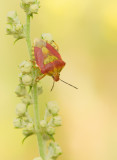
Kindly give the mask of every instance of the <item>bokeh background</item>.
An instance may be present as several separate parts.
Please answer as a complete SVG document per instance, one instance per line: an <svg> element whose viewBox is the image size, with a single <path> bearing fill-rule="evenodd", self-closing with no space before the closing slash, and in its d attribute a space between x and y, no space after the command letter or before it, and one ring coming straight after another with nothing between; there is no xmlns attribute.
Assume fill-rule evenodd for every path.
<svg viewBox="0 0 117 160"><path fill-rule="evenodd" d="M52 79L49 77L44 78L42 81L44 92L39 101L41 106L44 107L45 103L50 100L56 100L60 106L60 111L63 121L63 126L57 129L56 140L61 146L63 150L63 154L58 160L117 160L117 1L113 0L41 0L41 7L39 11L39 14L34 16L31 26L31 34L32 40L36 37L40 37L41 34L49 32L53 35L54 39L59 46L63 58L67 64L61 73L61 79L62 79L79 87L78 91L66 85L61 82L57 82L53 91L49 92L52 85ZM24 144L21 143L23 137L21 131L13 128L12 122L15 117L15 107L19 100L14 93L14 90L18 83L18 65L24 60L29 59L26 46L25 40L18 41L14 46L13 43L14 39L10 36L5 35L6 16L8 11L12 10L16 10L23 24L25 21L25 15L23 11L19 6L20 0L0 0L0 160L31 160L38 155L36 136L29 137Z"/></svg>

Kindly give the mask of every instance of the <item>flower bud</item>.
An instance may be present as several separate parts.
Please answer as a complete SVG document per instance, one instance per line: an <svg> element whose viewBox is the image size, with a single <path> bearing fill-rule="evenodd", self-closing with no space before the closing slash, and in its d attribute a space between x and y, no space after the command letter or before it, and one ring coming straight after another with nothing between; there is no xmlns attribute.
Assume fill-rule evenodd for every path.
<svg viewBox="0 0 117 160"><path fill-rule="evenodd" d="M30 86L32 83L32 77L29 75L26 75L22 76L22 83L27 86Z"/></svg>
<svg viewBox="0 0 117 160"><path fill-rule="evenodd" d="M32 160L44 160L40 157L37 157Z"/></svg>
<svg viewBox="0 0 117 160"><path fill-rule="evenodd" d="M38 13L39 5L40 4L32 4L30 7L30 12L33 13Z"/></svg>
<svg viewBox="0 0 117 160"><path fill-rule="evenodd" d="M55 152L54 155L55 153L54 157L57 157L62 154L62 152L61 147L57 145L55 148Z"/></svg>
<svg viewBox="0 0 117 160"><path fill-rule="evenodd" d="M43 48L41 47L46 47L46 42L45 41L41 39L35 38L34 41L34 46L36 47Z"/></svg>
<svg viewBox="0 0 117 160"><path fill-rule="evenodd" d="M47 103L47 107L49 111L52 115L57 115L59 111L59 108L57 104L55 103L57 102L51 101Z"/></svg>
<svg viewBox="0 0 117 160"><path fill-rule="evenodd" d="M17 20L17 15L16 11L10 11L9 13L8 11L7 18L8 23L12 23Z"/></svg>
<svg viewBox="0 0 117 160"><path fill-rule="evenodd" d="M23 74L27 74L31 72L32 68L32 63L27 61L23 61L19 66L20 69Z"/></svg>
<svg viewBox="0 0 117 160"><path fill-rule="evenodd" d="M12 34L13 32L13 26L11 24L7 24L6 29L6 33L8 34Z"/></svg>
<svg viewBox="0 0 117 160"><path fill-rule="evenodd" d="M19 116L24 116L26 111L26 105L23 103L19 103L18 105L17 103L16 110L16 114Z"/></svg>
<svg viewBox="0 0 117 160"><path fill-rule="evenodd" d="M55 134L55 128L54 128L50 126L47 128L47 132L50 136L51 135Z"/></svg>
<svg viewBox="0 0 117 160"><path fill-rule="evenodd" d="M48 125L47 124L45 120L41 120L40 122L40 126L43 128L44 128Z"/></svg>
<svg viewBox="0 0 117 160"><path fill-rule="evenodd" d="M25 95L26 94L26 90L24 86L19 85L19 86L16 87L15 92L18 97L21 97Z"/></svg>
<svg viewBox="0 0 117 160"><path fill-rule="evenodd" d="M22 0L23 3L27 4L31 4L36 2L36 0Z"/></svg>
<svg viewBox="0 0 117 160"><path fill-rule="evenodd" d="M34 131L31 131L26 129L25 128L22 132L24 136L28 136L34 133L32 132Z"/></svg>
<svg viewBox="0 0 117 160"><path fill-rule="evenodd" d="M25 121L26 127L28 123L32 123L32 119L31 118L28 114L27 112L23 118L24 123Z"/></svg>
<svg viewBox="0 0 117 160"><path fill-rule="evenodd" d="M22 126L21 119L20 118L16 118L15 120L14 118L13 124L15 128L21 128Z"/></svg>
<svg viewBox="0 0 117 160"><path fill-rule="evenodd" d="M17 25L16 23L15 30L15 31L19 33L19 32L23 32L23 25L19 23Z"/></svg>
<svg viewBox="0 0 117 160"><path fill-rule="evenodd" d="M26 95L22 100L22 102L26 104L27 105L33 104L32 103L32 99L30 95Z"/></svg>
<svg viewBox="0 0 117 160"><path fill-rule="evenodd" d="M34 130L34 124L32 123L28 123L26 127L27 130L32 131Z"/></svg>
<svg viewBox="0 0 117 160"><path fill-rule="evenodd" d="M61 126L62 125L62 121L60 116L54 116L53 118L53 122L54 126Z"/></svg>
<svg viewBox="0 0 117 160"><path fill-rule="evenodd" d="M43 33L42 35L42 39L43 39L49 42L53 40L52 35L49 33Z"/></svg>
<svg viewBox="0 0 117 160"><path fill-rule="evenodd" d="M55 142L51 142L49 146L49 152L51 152L51 158L56 158L63 153L62 152L62 151L60 146ZM53 149L53 153L52 151Z"/></svg>

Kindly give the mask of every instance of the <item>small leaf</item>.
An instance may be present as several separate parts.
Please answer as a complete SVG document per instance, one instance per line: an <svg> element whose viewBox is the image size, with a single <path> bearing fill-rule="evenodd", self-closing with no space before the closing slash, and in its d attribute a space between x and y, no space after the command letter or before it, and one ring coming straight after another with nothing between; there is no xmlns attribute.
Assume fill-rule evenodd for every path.
<svg viewBox="0 0 117 160"><path fill-rule="evenodd" d="M50 139L55 142L54 136L50 135L49 134Z"/></svg>
<svg viewBox="0 0 117 160"><path fill-rule="evenodd" d="M14 46L16 43L20 38L17 38L14 42Z"/></svg>
<svg viewBox="0 0 117 160"><path fill-rule="evenodd" d="M23 144L26 139L30 136L34 134L32 133L28 135L23 138L22 143Z"/></svg>

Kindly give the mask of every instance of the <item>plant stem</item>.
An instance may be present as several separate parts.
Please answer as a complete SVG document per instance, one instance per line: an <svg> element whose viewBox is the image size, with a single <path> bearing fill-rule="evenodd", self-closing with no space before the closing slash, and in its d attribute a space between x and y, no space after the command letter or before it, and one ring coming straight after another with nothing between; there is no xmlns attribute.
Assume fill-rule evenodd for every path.
<svg viewBox="0 0 117 160"><path fill-rule="evenodd" d="M39 123L40 120L39 115L38 100L38 95L37 97L38 93L36 92L38 92L37 88L37 84L35 83L33 87L33 95L34 109L35 123L35 128L37 136L37 138L39 149L40 155L43 159L44 160L45 160L45 146L43 138L39 131L40 126Z"/></svg>
<svg viewBox="0 0 117 160"><path fill-rule="evenodd" d="M26 15L26 26L25 30L26 38L27 45L30 58L31 60L32 58L32 48L30 36L30 15Z"/></svg>
<svg viewBox="0 0 117 160"><path fill-rule="evenodd" d="M45 148L45 143L41 134L39 131L40 127L40 119L39 115L38 100L38 95L37 84L36 82L33 86L32 92L33 98L33 103L34 113L35 123L35 127L37 138L39 149L40 156L44 159L42 160L45 160L45 151L46 153ZM30 36L30 15L27 15L26 20L26 26L25 30L26 29L25 31L26 35L26 39L28 50L30 57L31 61L32 59L32 48ZM35 76L35 71L33 71L33 75Z"/></svg>

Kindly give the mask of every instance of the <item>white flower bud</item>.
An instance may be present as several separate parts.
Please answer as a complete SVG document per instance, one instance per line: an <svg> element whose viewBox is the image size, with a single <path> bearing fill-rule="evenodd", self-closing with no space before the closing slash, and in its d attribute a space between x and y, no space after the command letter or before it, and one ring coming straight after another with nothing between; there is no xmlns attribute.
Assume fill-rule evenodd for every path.
<svg viewBox="0 0 117 160"><path fill-rule="evenodd" d="M19 33L19 32L23 32L23 28L22 24L18 23L17 25L16 23L15 30L15 31Z"/></svg>
<svg viewBox="0 0 117 160"><path fill-rule="evenodd" d="M16 110L16 114L19 116L24 116L26 112L26 105L23 103L19 103L18 105L17 103Z"/></svg>
<svg viewBox="0 0 117 160"><path fill-rule="evenodd" d="M37 157L32 160L44 160L40 157Z"/></svg>
<svg viewBox="0 0 117 160"><path fill-rule="evenodd" d="M22 0L23 3L27 4L31 4L36 2L36 0Z"/></svg>
<svg viewBox="0 0 117 160"><path fill-rule="evenodd" d="M13 32L13 26L11 24L7 24L6 29L6 33L8 34L12 34Z"/></svg>
<svg viewBox="0 0 117 160"><path fill-rule="evenodd" d="M34 124L32 123L28 123L26 127L27 130L32 131L34 130Z"/></svg>
<svg viewBox="0 0 117 160"><path fill-rule="evenodd" d="M47 124L45 120L41 120L40 122L40 126L43 128L44 128L48 125Z"/></svg>
<svg viewBox="0 0 117 160"><path fill-rule="evenodd" d="M52 115L57 115L59 111L59 108L57 104L55 103L57 102L51 101L47 103L47 107L49 111Z"/></svg>
<svg viewBox="0 0 117 160"><path fill-rule="evenodd" d="M39 5L40 4L32 4L30 7L30 12L33 13L38 13Z"/></svg>
<svg viewBox="0 0 117 160"><path fill-rule="evenodd" d="M22 102L28 105L32 104L32 99L30 95L26 95L22 100Z"/></svg>
<svg viewBox="0 0 117 160"><path fill-rule="evenodd" d="M15 128L21 128L22 126L21 119L20 118L16 118L15 120L14 118L13 124Z"/></svg>
<svg viewBox="0 0 117 160"><path fill-rule="evenodd" d="M62 121L60 116L54 116L53 118L53 122L54 126L61 126L62 125Z"/></svg>
<svg viewBox="0 0 117 160"><path fill-rule="evenodd" d="M26 75L22 76L22 83L27 86L28 86L32 84L32 77L29 75Z"/></svg>
<svg viewBox="0 0 117 160"><path fill-rule="evenodd" d="M22 132L24 136L27 136L33 134L33 131L32 131L25 129L24 128L23 132Z"/></svg>
<svg viewBox="0 0 117 160"><path fill-rule="evenodd" d="M23 127L27 127L27 129L32 130L32 128L33 122L31 118L28 114L27 112L23 118L22 116L22 125ZM29 125L28 126L28 124L29 124Z"/></svg>
<svg viewBox="0 0 117 160"><path fill-rule="evenodd" d="M49 42L53 40L52 35L49 33L43 33L41 37L43 37L41 38Z"/></svg>
<svg viewBox="0 0 117 160"><path fill-rule="evenodd" d="M12 23L17 19L17 15L16 11L10 11L9 13L8 11L7 18L8 23Z"/></svg>
<svg viewBox="0 0 117 160"><path fill-rule="evenodd" d="M24 96L26 94L26 90L24 86L20 86L20 85L16 87L15 92L16 93L18 97Z"/></svg>
<svg viewBox="0 0 117 160"><path fill-rule="evenodd" d="M60 146L58 144L55 148L55 154L54 152L55 156L56 157L57 157L62 154L62 150Z"/></svg>
<svg viewBox="0 0 117 160"><path fill-rule="evenodd" d="M51 154L51 158L56 158L63 153L62 152L62 151L60 146L55 142L51 142L49 146L49 151ZM52 151L53 149L53 153Z"/></svg>
<svg viewBox="0 0 117 160"><path fill-rule="evenodd" d="M23 74L26 74L27 72L27 74L31 72L32 68L32 63L27 61L23 61L19 66L20 69Z"/></svg>
<svg viewBox="0 0 117 160"><path fill-rule="evenodd" d="M47 128L47 132L50 136L51 135L55 134L55 128L54 128L50 126Z"/></svg>

